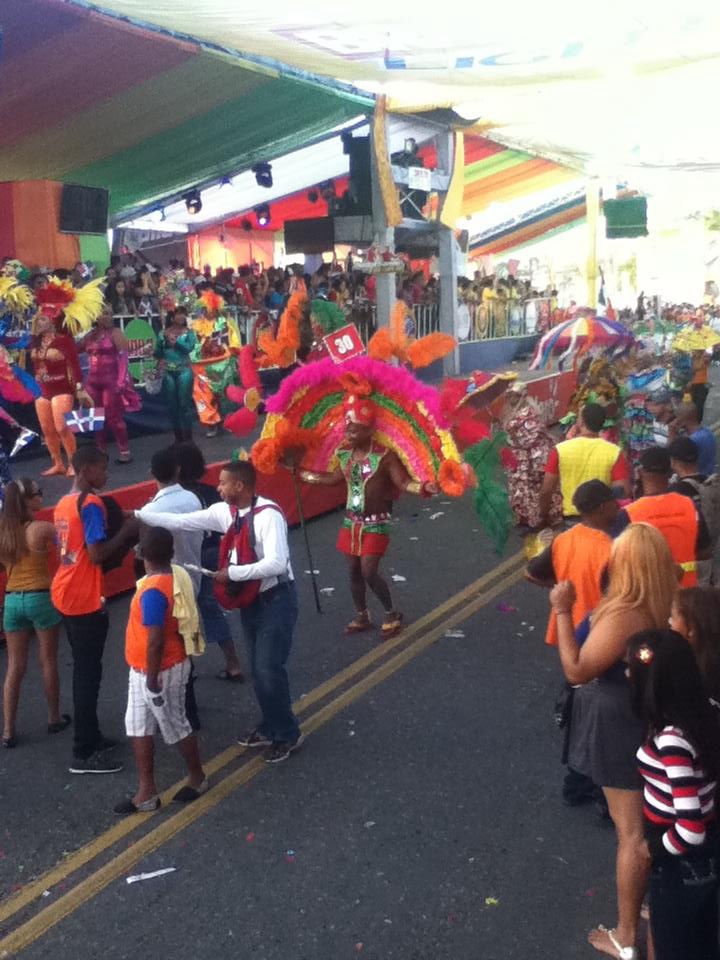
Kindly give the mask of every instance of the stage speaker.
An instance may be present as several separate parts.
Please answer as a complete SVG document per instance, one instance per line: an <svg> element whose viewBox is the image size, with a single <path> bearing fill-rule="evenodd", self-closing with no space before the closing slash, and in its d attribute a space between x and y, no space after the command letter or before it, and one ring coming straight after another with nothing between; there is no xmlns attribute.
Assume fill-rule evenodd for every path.
<svg viewBox="0 0 720 960"><path fill-rule="evenodd" d="M347 216L370 215L372 210L371 153L369 136L347 138L345 142L345 149L349 156L349 194L347 206L342 212Z"/></svg>

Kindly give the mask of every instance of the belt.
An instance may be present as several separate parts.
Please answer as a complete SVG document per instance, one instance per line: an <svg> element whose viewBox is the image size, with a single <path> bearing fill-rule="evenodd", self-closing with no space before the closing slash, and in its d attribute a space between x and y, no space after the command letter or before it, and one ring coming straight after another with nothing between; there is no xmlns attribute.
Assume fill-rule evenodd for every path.
<svg viewBox="0 0 720 960"><path fill-rule="evenodd" d="M291 584L294 584L294 580L285 580L280 582L279 582L274 586L264 591L261 591L258 595L258 600L269 601L281 590L288 589Z"/></svg>
<svg viewBox="0 0 720 960"><path fill-rule="evenodd" d="M42 593L49 593L51 588L47 587L45 588L36 588L24 590L20 590L14 589L8 590L6 595L17 594Z"/></svg>

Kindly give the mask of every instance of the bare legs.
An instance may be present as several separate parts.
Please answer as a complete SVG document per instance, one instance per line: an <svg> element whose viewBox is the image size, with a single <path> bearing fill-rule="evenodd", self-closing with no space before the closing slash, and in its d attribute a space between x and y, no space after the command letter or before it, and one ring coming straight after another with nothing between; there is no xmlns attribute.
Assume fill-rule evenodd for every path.
<svg viewBox="0 0 720 960"><path fill-rule="evenodd" d="M12 738L15 734L15 725L21 685L26 672L31 635L29 631L7 632L8 665L3 690L3 739ZM56 723L60 720L59 709L59 682L57 661L58 639L58 627L47 630L37 631L38 641L38 655L42 669L43 681L48 708L48 724Z"/></svg>
<svg viewBox="0 0 720 960"><path fill-rule="evenodd" d="M362 557L348 556L349 565L351 592L356 609L359 614L367 613L366 598L366 587L368 586L379 599L386 613L392 612L392 601L390 591L386 581L379 573L380 556L366 556Z"/></svg>
<svg viewBox="0 0 720 960"><path fill-rule="evenodd" d="M139 777L138 789L133 798L133 803L137 806L157 796L158 792L154 776L154 738L150 736L130 737ZM206 778L201 764L196 736L192 733L177 743L178 747L187 767L189 784L194 788L198 789Z"/></svg>
<svg viewBox="0 0 720 960"><path fill-rule="evenodd" d="M644 835L641 791L603 788L617 835L616 879L618 910L618 923L614 931L617 941L624 947L635 947L641 905L647 887L650 865L650 859ZM597 950L616 955L605 931L593 930L589 936L589 941Z"/></svg>
<svg viewBox="0 0 720 960"><path fill-rule="evenodd" d="M68 461L68 472L72 475L71 459L76 449L76 442L73 434L66 425L64 418L65 414L71 412L73 407L73 398L70 394L56 396L51 399L40 397L35 400L35 406L39 421L53 464L49 470L43 472L43 475L61 474L66 473L61 454L61 447L64 448Z"/></svg>

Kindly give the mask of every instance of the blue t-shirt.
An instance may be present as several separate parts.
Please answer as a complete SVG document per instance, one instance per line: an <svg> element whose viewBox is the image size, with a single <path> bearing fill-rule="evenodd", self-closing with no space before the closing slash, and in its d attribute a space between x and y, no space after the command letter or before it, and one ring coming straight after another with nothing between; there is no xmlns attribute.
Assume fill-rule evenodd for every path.
<svg viewBox="0 0 720 960"><path fill-rule="evenodd" d="M104 541L107 537L105 518L103 511L98 504L91 503L87 505L83 506L81 513L85 543L91 545Z"/></svg>
<svg viewBox="0 0 720 960"><path fill-rule="evenodd" d="M143 592L140 598L140 603L142 614L142 625L146 627L160 627L164 625L168 604L167 596L161 590L154 588L149 588Z"/></svg>
<svg viewBox="0 0 720 960"><path fill-rule="evenodd" d="M710 476L716 472L716 440L714 435L707 427L701 427L690 435L690 439L695 443L698 449L698 472Z"/></svg>

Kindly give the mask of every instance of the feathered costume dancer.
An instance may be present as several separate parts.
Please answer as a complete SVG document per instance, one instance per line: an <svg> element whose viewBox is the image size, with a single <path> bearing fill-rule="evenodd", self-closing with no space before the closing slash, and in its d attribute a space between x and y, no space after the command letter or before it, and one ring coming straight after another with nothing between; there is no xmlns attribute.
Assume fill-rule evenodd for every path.
<svg viewBox="0 0 720 960"><path fill-rule="evenodd" d="M292 373L266 405L268 414L261 439L253 446L252 459L258 471L272 473L285 461L300 462L300 480L329 485L346 482L348 490L346 513L337 542L338 549L348 556L352 595L358 613L345 630L350 634L371 628L366 602L366 586L370 586L386 610L381 636L387 639L402 630L402 614L394 609L388 585L377 570L389 543L392 503L400 491L427 496L440 490L459 497L465 490L465 478L459 454L439 405L439 393L416 380L409 372L363 356L338 365L330 359L320 360Z"/></svg>
<svg viewBox="0 0 720 960"><path fill-rule="evenodd" d="M52 277L35 293L39 311L35 321L35 335L31 356L35 377L42 393L35 401L37 415L53 464L43 475L64 474L75 475L70 462L76 448L75 438L65 422L65 414L72 411L75 400L92 407L93 401L83 388L81 371L75 339L81 333L87 333L102 310L103 302L102 277L76 290L69 282ZM61 446L64 450L68 461L67 470L62 460Z"/></svg>
<svg viewBox="0 0 720 960"><path fill-rule="evenodd" d="M475 487L474 506L481 523L493 541L498 552L502 551L509 535L513 517L505 475L510 474L519 466L509 447L506 433L493 431L493 422L497 416L496 406L504 403L504 395L517 378L517 374L513 372L495 374L474 371L468 378L450 378L443 383L441 394L441 409L451 424L452 433L472 478L468 484Z"/></svg>
<svg viewBox="0 0 720 960"><path fill-rule="evenodd" d="M198 341L190 356L193 374L193 397L200 422L206 426L208 436L216 436L222 417L222 406L226 391L235 382L235 366L232 353L237 352L240 342L238 330L234 321L225 316L225 300L209 289L201 295L199 303L203 309L203 315L194 319L193 329Z"/></svg>
<svg viewBox="0 0 720 960"><path fill-rule="evenodd" d="M16 280L16 270L0 277L0 397L9 403L30 403L40 395L40 390L34 379L16 363L9 350L23 350L28 347L31 339L28 330L35 307L34 297L30 288ZM23 427L0 406L0 491L11 478L9 463L10 458L37 436L35 432Z"/></svg>
<svg viewBox="0 0 720 960"><path fill-rule="evenodd" d="M431 333L419 339L414 339L409 330L407 321L413 317L404 301L397 300L391 314L389 327L379 329L368 342L368 355L372 358L388 362L395 360L404 365L407 364L416 369L425 367L451 353L456 345L455 339L447 334L437 332Z"/></svg>

